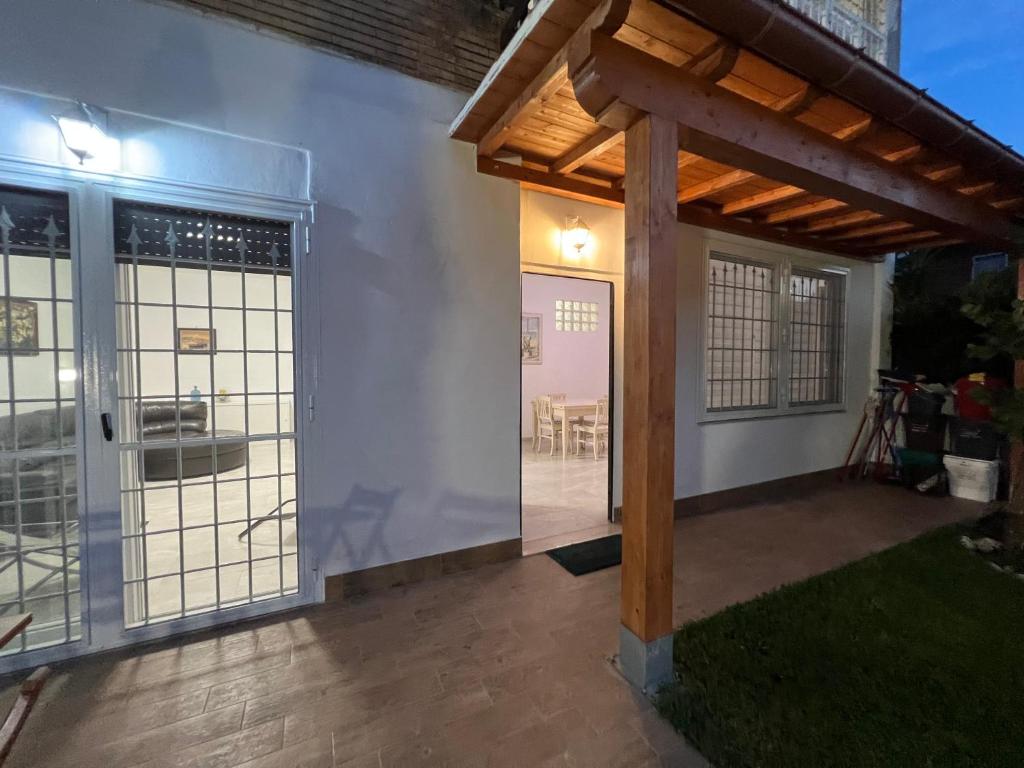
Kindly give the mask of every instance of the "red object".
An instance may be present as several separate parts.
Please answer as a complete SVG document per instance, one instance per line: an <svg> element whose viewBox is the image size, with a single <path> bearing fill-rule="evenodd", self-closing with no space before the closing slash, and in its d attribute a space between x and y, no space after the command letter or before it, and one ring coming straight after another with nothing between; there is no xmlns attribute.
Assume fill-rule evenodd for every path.
<svg viewBox="0 0 1024 768"><path fill-rule="evenodd" d="M1004 380L983 375L975 374L974 376L964 377L958 380L955 385L955 393L958 412L961 419L975 421L991 421L991 411L989 407L977 401L970 393L977 389L984 389L994 392L1005 388L1007 384Z"/></svg>

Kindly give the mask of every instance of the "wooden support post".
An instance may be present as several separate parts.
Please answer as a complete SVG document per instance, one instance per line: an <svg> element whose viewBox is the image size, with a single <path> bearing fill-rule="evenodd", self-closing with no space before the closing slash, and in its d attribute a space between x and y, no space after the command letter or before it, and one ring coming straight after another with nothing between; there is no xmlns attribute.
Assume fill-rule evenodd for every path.
<svg viewBox="0 0 1024 768"><path fill-rule="evenodd" d="M676 279L676 215L678 131L676 122L647 114L626 131L625 232L625 307L623 449L623 545L621 605L620 660L624 674L637 687L652 692L672 677L673 544Z"/></svg>

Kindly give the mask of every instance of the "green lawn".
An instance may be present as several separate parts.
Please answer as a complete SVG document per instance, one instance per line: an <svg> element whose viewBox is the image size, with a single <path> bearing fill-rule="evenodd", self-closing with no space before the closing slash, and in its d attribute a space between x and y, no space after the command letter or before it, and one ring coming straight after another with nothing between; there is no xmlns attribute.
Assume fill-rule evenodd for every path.
<svg viewBox="0 0 1024 768"><path fill-rule="evenodd" d="M934 767L1024 767L1024 582L998 572L957 544L958 532L947 528L835 571L777 591L682 628L675 637L677 683L661 692L659 710L719 768Z"/></svg>

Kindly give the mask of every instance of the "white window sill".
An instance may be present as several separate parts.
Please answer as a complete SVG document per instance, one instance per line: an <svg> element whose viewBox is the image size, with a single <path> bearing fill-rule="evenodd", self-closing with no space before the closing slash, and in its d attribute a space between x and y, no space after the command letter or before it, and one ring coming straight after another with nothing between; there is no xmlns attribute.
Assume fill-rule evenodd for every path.
<svg viewBox="0 0 1024 768"><path fill-rule="evenodd" d="M847 408L846 403L831 403L829 404L797 406L789 408L759 409L735 410L715 412L702 412L697 419L698 424L782 418L793 416L846 412Z"/></svg>

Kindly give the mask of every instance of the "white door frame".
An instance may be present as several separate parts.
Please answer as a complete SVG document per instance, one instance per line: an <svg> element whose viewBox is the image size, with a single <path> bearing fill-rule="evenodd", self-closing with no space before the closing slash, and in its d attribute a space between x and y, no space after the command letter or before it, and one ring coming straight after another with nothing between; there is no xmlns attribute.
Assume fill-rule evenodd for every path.
<svg viewBox="0 0 1024 768"><path fill-rule="evenodd" d="M113 176L74 169L0 159L0 184L68 193L77 345L75 359L81 374L78 380L78 460L82 636L78 641L0 657L0 673L152 640L289 609L324 599L316 553L314 524L304 502L309 490L306 450L316 388L315 358L320 346L317 291L318 264L309 246L314 210L313 202L197 185ZM297 528L299 593L131 629L124 628L124 601L121 532L119 440L103 440L99 414L111 413L115 437L119 435L117 407L113 201L117 199L271 219L290 223L293 273L293 333L295 397Z"/></svg>

